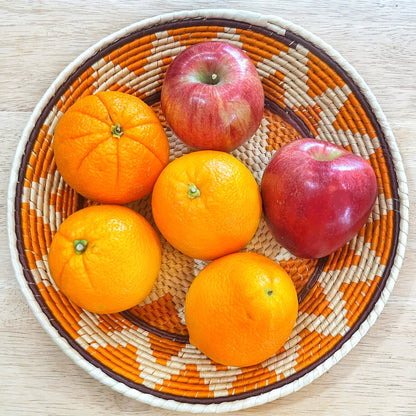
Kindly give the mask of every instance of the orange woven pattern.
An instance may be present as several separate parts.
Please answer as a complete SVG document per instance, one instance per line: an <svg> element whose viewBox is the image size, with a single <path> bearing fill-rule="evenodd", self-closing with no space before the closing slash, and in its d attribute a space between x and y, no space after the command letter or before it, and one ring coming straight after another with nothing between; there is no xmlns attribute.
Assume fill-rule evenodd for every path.
<svg viewBox="0 0 416 416"><path fill-rule="evenodd" d="M397 227L393 204L394 189L390 179L391 170L387 154L383 151L377 131L359 97L343 74L338 74L324 58L308 49L308 43L284 34L275 35L241 23L235 25L218 19L214 22L187 21L183 26L166 24L144 33L136 33L94 57L69 80L44 115L43 125L33 132L22 169L23 179L20 196L20 212L21 256L27 267L27 279L38 300L65 338L90 362L134 388L180 401L207 402L258 394L292 380L339 347L344 337L348 337L355 324L360 321L379 295L394 245L393 230ZM253 60L262 79L266 97L266 108L262 124L254 137L245 145L235 150L232 154L249 166L259 184L263 172L275 149L306 134L339 144L368 159L376 171L379 188L379 196L370 218L357 237L326 259L320 261L295 258L275 243L263 219L255 236L246 249L260 253L279 261L292 277L302 300L296 326L291 337L279 353L260 365L247 368L228 368L212 362L187 343L187 333L183 315L183 306L187 290L192 280L205 263L185 256L174 249L162 238L163 248L162 269L153 291L144 302L126 313L101 316L84 311L69 302L56 288L48 273L47 254L52 238L63 219L80 207L88 204L63 182L55 165L51 145L55 125L60 116L78 98L102 90L117 90L136 95L153 105L169 136L172 159L190 151L169 129L160 110L158 98L165 72L172 59L187 45L211 39L222 39L243 48ZM129 205L153 223L149 197Z"/></svg>

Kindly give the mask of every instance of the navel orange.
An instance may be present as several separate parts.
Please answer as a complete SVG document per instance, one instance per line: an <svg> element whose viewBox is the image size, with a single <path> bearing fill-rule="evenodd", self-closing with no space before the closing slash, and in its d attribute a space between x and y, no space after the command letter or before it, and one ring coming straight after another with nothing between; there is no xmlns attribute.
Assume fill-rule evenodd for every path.
<svg viewBox="0 0 416 416"><path fill-rule="evenodd" d="M161 264L161 247L159 239L155 231L146 219L131 209L120 205L96 205L79 210L68 217L60 226L52 241L48 256L51 275L58 288L77 305L89 311L102 314L119 312L134 306L141 302L150 292L159 272Z"/></svg>
<svg viewBox="0 0 416 416"><path fill-rule="evenodd" d="M152 211L155 222L159 230L169 243L183 253L191 257L204 260L210 260L242 249L254 235L258 227L262 211L260 191L255 179L249 169L235 157L225 152L206 150L186 154L171 162L161 173L155 184L152 195Z"/></svg>
<svg viewBox="0 0 416 416"><path fill-rule="evenodd" d="M169 143L163 127L154 111L140 99L132 95L114 91L105 91L80 98L64 113L58 122L54 133L53 146L57 168L63 178L73 189L87 198L103 203L122 204L139 199L150 193L159 174L169 161Z"/></svg>
<svg viewBox="0 0 416 416"><path fill-rule="evenodd" d="M298 302L295 287L290 277L281 266L272 260L262 255L250 252L240 252L221 257L208 264L194 279L187 294L185 304L185 319L189 334L190 343L214 361L228 366L247 366L260 363L279 351L288 339L295 325L298 309Z"/></svg>

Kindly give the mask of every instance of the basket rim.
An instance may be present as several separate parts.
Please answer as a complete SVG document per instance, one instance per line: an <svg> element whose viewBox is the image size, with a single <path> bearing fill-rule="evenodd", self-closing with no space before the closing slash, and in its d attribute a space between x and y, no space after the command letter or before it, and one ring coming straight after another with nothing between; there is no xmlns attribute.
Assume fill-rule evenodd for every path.
<svg viewBox="0 0 416 416"><path fill-rule="evenodd" d="M7 212L7 221L9 245L13 269L21 289L32 311L42 326L66 355L98 381L127 396L147 404L171 410L197 413L234 411L266 403L289 394L302 388L327 371L352 349L367 332L377 319L389 297L396 281L404 258L408 225L408 193L407 182L399 151L392 132L382 110L368 86L354 68L334 49L320 38L300 26L278 16L266 16L260 13L230 9L199 9L199 10L172 12L144 19L119 30L105 37L87 49L65 67L42 96L33 111L20 137L12 164L8 189ZM39 117L60 86L77 68L107 45L133 32L168 21L182 21L197 18L223 18L248 23L265 28L273 32L288 30L303 38L322 51L338 64L350 77L367 101L388 143L397 177L398 192L401 198L400 213L399 238L393 263L385 286L367 317L360 326L339 349L310 371L297 379L283 386L261 394L219 403L200 404L181 402L152 395L132 388L114 379L85 359L61 336L56 328L52 325L30 289L24 276L24 270L16 248L17 240L15 231L17 214L15 208L18 175L27 140Z"/></svg>

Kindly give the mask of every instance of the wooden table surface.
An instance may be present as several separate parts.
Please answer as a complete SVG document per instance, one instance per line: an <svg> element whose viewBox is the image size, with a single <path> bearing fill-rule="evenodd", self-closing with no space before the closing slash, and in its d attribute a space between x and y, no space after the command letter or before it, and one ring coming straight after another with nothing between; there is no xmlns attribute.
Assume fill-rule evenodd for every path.
<svg viewBox="0 0 416 416"><path fill-rule="evenodd" d="M30 310L20 290L12 268L7 240L6 213L7 190L12 159L23 129L33 109L45 91L65 66L91 45L107 35L134 22L163 13L189 9L235 8L280 16L302 26L320 37L341 53L358 71L372 90L390 123L402 155L410 193L410 223L406 256L397 282L386 306L375 324L353 350L325 374L298 392L264 405L235 413L246 415L416 415L416 259L415 200L414 195L416 176L416 5L413 0L399 1L342 1L242 0L234 1L212 0L208 2L197 0L136 0L9 1L0 0L0 114L1 136L0 167L0 339L0 415L81 415L85 416L130 415L171 415L179 413L151 407L128 398L99 383L71 361L44 331Z"/></svg>

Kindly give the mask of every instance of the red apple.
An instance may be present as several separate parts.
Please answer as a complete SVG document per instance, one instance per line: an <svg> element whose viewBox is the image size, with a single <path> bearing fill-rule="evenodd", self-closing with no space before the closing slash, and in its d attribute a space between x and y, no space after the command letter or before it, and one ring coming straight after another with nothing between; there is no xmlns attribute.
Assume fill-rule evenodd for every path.
<svg viewBox="0 0 416 416"><path fill-rule="evenodd" d="M259 76L253 63L246 53L233 45L220 41L207 41L189 46L175 58L168 68L162 88L161 97L161 105L167 121L174 132L182 141L194 148L230 151L247 141L257 130L263 117L264 101L264 92Z"/></svg>
<svg viewBox="0 0 416 416"><path fill-rule="evenodd" d="M282 147L274 154L263 175L261 187L265 216L271 231L278 243L296 256L306 258L320 258L330 254L352 239L366 222L373 207L378 193L376 176L369 162L362 157L354 154L337 145L319 140L304 138L292 142Z"/></svg>

